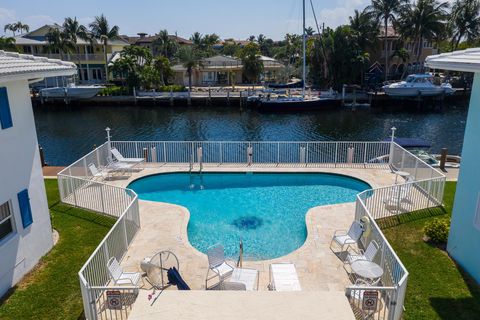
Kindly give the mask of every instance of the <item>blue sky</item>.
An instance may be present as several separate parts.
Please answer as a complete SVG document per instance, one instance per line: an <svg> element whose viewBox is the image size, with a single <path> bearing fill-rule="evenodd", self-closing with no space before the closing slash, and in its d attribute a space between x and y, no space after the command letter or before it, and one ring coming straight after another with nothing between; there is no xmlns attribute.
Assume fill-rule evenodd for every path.
<svg viewBox="0 0 480 320"><path fill-rule="evenodd" d="M261 33L274 39L281 39L286 32L299 33L301 29L301 0L205 0L201 1L189 0L139 0L127 1L99 0L95 1L89 0L78 1L64 0L52 0L42 1L40 5L38 0L1 0L0 5L0 34L3 34L3 25L18 20L28 24L33 28L49 23L57 22L61 23L66 16L77 17L83 24L88 24L94 16L104 13L112 24L118 25L122 34L133 35L139 32L153 34L162 29L166 29L171 33L177 32L179 36L188 38L193 32L198 31L203 34L215 32L223 38L245 39L252 34L257 35ZM313 0L318 19L329 26L336 26L347 22L354 9L362 9L370 2L367 0ZM308 24L314 26L312 14L307 0L307 8Z"/></svg>

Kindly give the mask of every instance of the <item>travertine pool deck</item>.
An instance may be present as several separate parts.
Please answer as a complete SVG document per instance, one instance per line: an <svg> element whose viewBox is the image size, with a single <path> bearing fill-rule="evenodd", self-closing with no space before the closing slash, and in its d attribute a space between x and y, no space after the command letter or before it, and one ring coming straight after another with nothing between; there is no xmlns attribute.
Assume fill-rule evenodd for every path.
<svg viewBox="0 0 480 320"><path fill-rule="evenodd" d="M295 264L303 291L328 290L344 290L349 281L342 264L336 255L331 252L329 246L333 232L339 229L348 229L354 218L355 203L347 203L311 208L306 214L306 222L308 234L307 239L303 246L297 250L287 255L273 260L257 261L244 261L243 267L258 269L260 273L259 290L266 290L269 282L269 264L276 262L290 262ZM139 267L140 261L144 258L163 250L170 250L178 256L180 263L180 269L182 276L193 290L204 290L208 265L206 255L193 248L188 240L187 229L189 217L189 211L184 207L172 204L146 201L140 200L140 215L141 227L123 260L122 264L130 269ZM374 187L379 187L393 184L396 176L387 169L314 168L278 168L238 167L206 167L203 171L228 172L322 172L343 174L362 179ZM146 168L126 179L108 182L120 186L125 187L132 181L141 177L159 173L185 171L185 166L164 166L152 168Z"/></svg>

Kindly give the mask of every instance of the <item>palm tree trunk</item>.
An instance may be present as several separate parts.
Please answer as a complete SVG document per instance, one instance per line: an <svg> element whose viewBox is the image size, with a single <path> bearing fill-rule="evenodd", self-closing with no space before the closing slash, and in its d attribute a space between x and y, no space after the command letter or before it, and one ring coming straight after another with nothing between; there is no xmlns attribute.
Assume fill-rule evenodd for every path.
<svg viewBox="0 0 480 320"><path fill-rule="evenodd" d="M388 18L385 18L384 21L384 41L385 59L385 81L389 80L388 79L388 54L387 41L388 37L387 36L388 22Z"/></svg>
<svg viewBox="0 0 480 320"><path fill-rule="evenodd" d="M192 70L190 69L188 70L189 82L189 89L191 93L192 91Z"/></svg>

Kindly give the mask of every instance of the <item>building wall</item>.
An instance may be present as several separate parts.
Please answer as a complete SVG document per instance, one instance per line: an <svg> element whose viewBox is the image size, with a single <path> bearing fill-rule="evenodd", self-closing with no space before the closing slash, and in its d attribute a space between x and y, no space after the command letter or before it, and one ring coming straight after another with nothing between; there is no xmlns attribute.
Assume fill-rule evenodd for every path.
<svg viewBox="0 0 480 320"><path fill-rule="evenodd" d="M1 148L0 157L0 204L9 200L13 210L14 232L0 241L0 297L15 284L38 263L39 259L49 251L53 245L51 223L41 167L33 113L27 81L17 81L0 85L7 87L11 113L12 115L13 127L4 130L0 129L0 144ZM28 188L29 192L33 223L24 229L22 223L17 195L21 191Z"/></svg>
<svg viewBox="0 0 480 320"><path fill-rule="evenodd" d="M447 248L450 255L469 273L480 283L480 257L479 253L480 243L480 219L478 219L478 227L475 226L474 221L478 204L480 192L480 170L478 170L478 161L480 158L480 149L478 143L478 139L480 135L480 73L476 73L472 90L462 153L462 162L456 192L450 233Z"/></svg>

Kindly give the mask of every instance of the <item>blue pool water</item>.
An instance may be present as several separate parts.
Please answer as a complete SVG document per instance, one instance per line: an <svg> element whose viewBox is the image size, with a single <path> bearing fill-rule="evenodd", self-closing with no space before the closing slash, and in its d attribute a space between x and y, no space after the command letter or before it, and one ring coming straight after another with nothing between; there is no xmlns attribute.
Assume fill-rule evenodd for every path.
<svg viewBox="0 0 480 320"><path fill-rule="evenodd" d="M349 202L353 202L357 193L370 188L368 184L359 180L340 175L315 173L209 173L191 175L187 173L173 173L150 176L133 182L128 186L139 195L140 199L177 204L188 208L191 214L188 226L188 235L190 243L200 251L205 253L210 246L220 243L225 247L226 255L232 258L238 257L239 240L243 240L245 258L252 260L270 259L285 255L299 248L305 242L307 234L305 222L305 215L310 208L317 206Z"/></svg>

